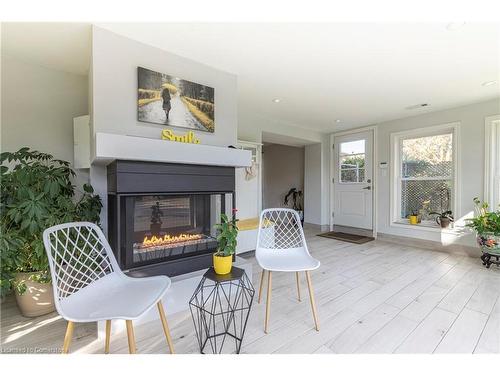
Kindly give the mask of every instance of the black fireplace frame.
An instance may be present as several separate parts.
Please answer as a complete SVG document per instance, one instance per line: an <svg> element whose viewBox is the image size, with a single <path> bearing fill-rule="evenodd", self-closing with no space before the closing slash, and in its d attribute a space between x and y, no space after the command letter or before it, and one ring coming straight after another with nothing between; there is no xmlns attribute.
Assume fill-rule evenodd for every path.
<svg viewBox="0 0 500 375"><path fill-rule="evenodd" d="M131 201L130 196L156 195L161 196L208 194L221 194L221 213L226 211L226 194L232 194L232 207L235 208L235 169L230 167L164 163L117 160L107 166L108 194L108 238L121 269L131 276L138 277L157 275L175 276L210 267L215 247L199 254L142 265L134 265L131 260L130 235L125 228L130 228L133 221L132 215L126 216L127 209L131 212L126 206Z"/></svg>

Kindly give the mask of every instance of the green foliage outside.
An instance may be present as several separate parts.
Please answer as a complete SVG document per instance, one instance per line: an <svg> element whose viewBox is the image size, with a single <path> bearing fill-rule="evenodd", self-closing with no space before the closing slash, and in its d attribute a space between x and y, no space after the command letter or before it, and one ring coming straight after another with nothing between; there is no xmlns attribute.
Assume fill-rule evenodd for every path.
<svg viewBox="0 0 500 375"><path fill-rule="evenodd" d="M216 255L221 256L230 256L234 254L236 250L238 230L236 223L239 220L235 219L229 220L226 214L221 214L221 223L215 225L216 229L219 231L217 237L218 243Z"/></svg>
<svg viewBox="0 0 500 375"><path fill-rule="evenodd" d="M342 160L342 165L352 165L353 167L357 164L358 168L364 168L365 164L365 158L363 154L363 156L357 155L354 155L352 156L343 157Z"/></svg>
<svg viewBox="0 0 500 375"><path fill-rule="evenodd" d="M76 221L87 221L98 223L102 205L99 196L95 194L91 185L85 183L81 196L76 200L74 187L70 179L75 176L75 172L69 167L69 162L55 159L49 154L33 151L28 148L23 148L15 152L5 152L0 154L1 169L0 230L0 271L1 275L0 284L2 297L15 287L21 295L27 289L24 283L15 285L14 280L15 274L21 272L40 272L31 279L40 282L49 282L48 262L43 243L42 234L45 229L54 225Z"/></svg>
<svg viewBox="0 0 500 375"><path fill-rule="evenodd" d="M403 139L403 162L422 162L427 165L437 165L444 162L451 162L453 155L453 137L451 133L448 134L436 135L407 139Z"/></svg>

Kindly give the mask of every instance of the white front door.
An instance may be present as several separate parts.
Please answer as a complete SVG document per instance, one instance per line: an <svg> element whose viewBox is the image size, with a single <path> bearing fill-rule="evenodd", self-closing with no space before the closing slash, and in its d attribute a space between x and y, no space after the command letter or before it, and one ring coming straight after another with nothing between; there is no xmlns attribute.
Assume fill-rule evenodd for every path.
<svg viewBox="0 0 500 375"><path fill-rule="evenodd" d="M373 229L373 182L373 133L372 130L340 136L334 136L333 161L333 224L371 230Z"/></svg>

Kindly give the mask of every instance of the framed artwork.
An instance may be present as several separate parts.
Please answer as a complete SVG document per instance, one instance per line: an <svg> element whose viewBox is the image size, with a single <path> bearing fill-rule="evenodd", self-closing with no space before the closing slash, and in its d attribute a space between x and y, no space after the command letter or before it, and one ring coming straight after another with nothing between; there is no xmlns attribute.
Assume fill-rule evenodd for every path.
<svg viewBox="0 0 500 375"><path fill-rule="evenodd" d="M137 104L138 114L138 121L203 131L215 132L215 117L214 88L144 68L138 66L138 100Z"/></svg>

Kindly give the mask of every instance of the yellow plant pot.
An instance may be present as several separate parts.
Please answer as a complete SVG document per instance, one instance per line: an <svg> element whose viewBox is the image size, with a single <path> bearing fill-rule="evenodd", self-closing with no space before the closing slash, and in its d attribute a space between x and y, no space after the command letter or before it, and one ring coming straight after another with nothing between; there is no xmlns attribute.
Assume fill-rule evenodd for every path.
<svg viewBox="0 0 500 375"><path fill-rule="evenodd" d="M230 273L232 268L232 263L233 257L231 256L219 256L215 254L213 256L213 262L215 273L220 275L224 275Z"/></svg>
<svg viewBox="0 0 500 375"><path fill-rule="evenodd" d="M414 225L418 224L418 216L414 215L410 215L409 218L409 220L410 224Z"/></svg>

